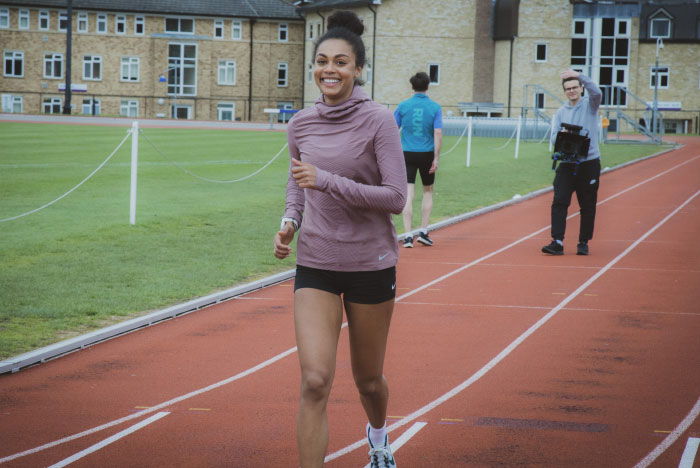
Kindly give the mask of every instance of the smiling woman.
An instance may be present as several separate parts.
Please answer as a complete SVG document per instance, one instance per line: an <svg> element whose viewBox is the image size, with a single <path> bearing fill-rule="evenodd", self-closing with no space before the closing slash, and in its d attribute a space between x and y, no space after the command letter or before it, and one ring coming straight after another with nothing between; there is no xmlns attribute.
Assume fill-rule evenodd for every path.
<svg viewBox="0 0 700 468"><path fill-rule="evenodd" d="M397 237L391 214L402 212L406 197L406 174L398 129L391 111L371 100L361 88L360 76L365 62L365 48L360 36L365 29L357 16L350 12L337 12L329 17L328 30L316 43L314 53L314 77L321 94L313 107L303 109L292 118L287 130L291 160L287 188L286 208L280 230L274 237L274 255L281 260L291 255L291 243L298 228L299 232L295 286L295 326L302 381L297 435L301 468L321 468L328 445L328 428L326 407L335 371L336 355L344 308L348 319L351 362L356 386L369 421L366 428L372 467L395 466L386 431L388 387L382 372L396 289Z"/></svg>

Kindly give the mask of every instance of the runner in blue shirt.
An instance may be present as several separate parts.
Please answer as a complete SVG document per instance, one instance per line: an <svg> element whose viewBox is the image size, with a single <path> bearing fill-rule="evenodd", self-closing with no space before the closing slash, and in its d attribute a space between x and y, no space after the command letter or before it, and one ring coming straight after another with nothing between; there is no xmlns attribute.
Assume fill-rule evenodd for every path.
<svg viewBox="0 0 700 468"><path fill-rule="evenodd" d="M415 188L416 173L420 172L421 180L423 187L423 196L421 206L421 227L418 232L416 240L428 246L433 245L433 241L429 238L427 229L433 205L433 188L442 142L442 114L440 105L428 97L425 93L428 89L430 81L429 76L423 72L419 72L409 80L415 93L413 97L400 103L394 114L397 124L402 129L401 139L406 164L408 185L406 205L402 213L406 236L402 247L413 247L414 234L411 229Z"/></svg>

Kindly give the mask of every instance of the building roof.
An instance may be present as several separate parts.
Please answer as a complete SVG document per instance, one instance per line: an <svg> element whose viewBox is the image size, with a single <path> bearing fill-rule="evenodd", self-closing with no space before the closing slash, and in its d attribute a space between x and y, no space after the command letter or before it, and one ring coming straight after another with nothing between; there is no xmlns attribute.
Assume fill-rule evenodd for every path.
<svg viewBox="0 0 700 468"><path fill-rule="evenodd" d="M72 0L72 9L77 10L88 10L176 15L217 16L263 19L302 19L296 7L281 0L199 0L195 1L187 0ZM0 0L3 5L19 7L50 8L56 8L63 9L67 8L67 0Z"/></svg>
<svg viewBox="0 0 700 468"><path fill-rule="evenodd" d="M381 4L381 0L304 0L306 1L297 2L299 9L303 11L307 10L330 9L354 7L372 5L372 4L377 5Z"/></svg>
<svg viewBox="0 0 700 468"><path fill-rule="evenodd" d="M642 6L640 16L640 25L639 38L641 42L650 41L655 41L656 39L651 37L649 29L650 19L656 17L666 18L670 19L672 23L671 32L671 37L663 39L666 42L700 42L700 30L697 29L700 21L700 5L688 3L677 3L675 4L665 3L663 4L646 4Z"/></svg>

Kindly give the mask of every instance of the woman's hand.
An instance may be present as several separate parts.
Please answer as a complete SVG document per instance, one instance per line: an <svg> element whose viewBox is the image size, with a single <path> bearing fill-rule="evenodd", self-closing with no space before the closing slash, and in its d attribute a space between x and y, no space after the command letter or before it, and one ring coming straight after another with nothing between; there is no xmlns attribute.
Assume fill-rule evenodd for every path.
<svg viewBox="0 0 700 468"><path fill-rule="evenodd" d="M292 175L299 187L304 188L315 189L316 173L316 168L312 164L303 162L296 159L291 159L294 166L292 169Z"/></svg>
<svg viewBox="0 0 700 468"><path fill-rule="evenodd" d="M287 258L291 254L292 250L289 244L291 243L294 237L295 230L293 222L287 221L281 231L277 232L274 238L274 254L276 258L281 259Z"/></svg>

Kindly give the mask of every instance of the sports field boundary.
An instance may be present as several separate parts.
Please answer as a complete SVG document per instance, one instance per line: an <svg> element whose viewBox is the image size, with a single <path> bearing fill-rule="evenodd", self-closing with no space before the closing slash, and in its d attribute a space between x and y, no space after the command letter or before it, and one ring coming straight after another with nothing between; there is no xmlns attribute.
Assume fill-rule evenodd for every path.
<svg viewBox="0 0 700 468"><path fill-rule="evenodd" d="M0 374L14 373L28 367L42 363L91 346L167 320L197 311L205 308L290 279L294 277L295 270L293 269L269 276L256 281L240 285L147 314L143 316L128 320L16 356L0 361ZM553 190L552 185L514 198L466 213L429 225L428 230L433 231L542 195ZM659 156L682 147L679 143L653 154L603 170L600 175ZM400 241L405 237L405 233L398 236Z"/></svg>

